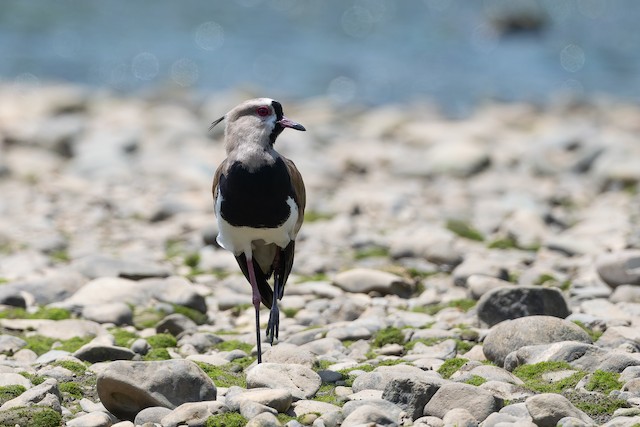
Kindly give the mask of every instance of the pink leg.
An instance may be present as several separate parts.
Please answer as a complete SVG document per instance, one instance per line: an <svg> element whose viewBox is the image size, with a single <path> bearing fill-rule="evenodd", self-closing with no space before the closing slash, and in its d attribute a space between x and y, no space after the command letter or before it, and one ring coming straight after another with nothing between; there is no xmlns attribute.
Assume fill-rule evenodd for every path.
<svg viewBox="0 0 640 427"><path fill-rule="evenodd" d="M261 347L260 324L259 312L261 301L260 293L257 286L257 282L251 255L246 255L245 253L251 286L252 288L252 302L255 308L256 333L257 345L257 359L258 363L262 363Z"/></svg>

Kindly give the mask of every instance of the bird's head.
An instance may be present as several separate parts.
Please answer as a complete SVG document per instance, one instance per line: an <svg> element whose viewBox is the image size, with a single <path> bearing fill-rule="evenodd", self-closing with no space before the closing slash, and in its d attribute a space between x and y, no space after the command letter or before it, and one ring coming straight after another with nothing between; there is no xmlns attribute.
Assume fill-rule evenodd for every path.
<svg viewBox="0 0 640 427"><path fill-rule="evenodd" d="M286 128L290 128L301 131L307 130L302 125L291 120L284 116L281 104L279 102L269 98L258 98L245 101L234 108L221 118L213 122L210 128L211 129L223 120L226 120L225 135L227 139L238 140L251 140L259 143L273 145L279 134Z"/></svg>

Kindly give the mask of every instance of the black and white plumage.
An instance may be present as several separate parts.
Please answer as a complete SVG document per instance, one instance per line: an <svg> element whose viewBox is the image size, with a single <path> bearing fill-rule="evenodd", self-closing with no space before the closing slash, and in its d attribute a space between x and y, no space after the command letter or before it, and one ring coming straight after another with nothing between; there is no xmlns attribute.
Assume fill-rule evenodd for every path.
<svg viewBox="0 0 640 427"><path fill-rule="evenodd" d="M306 197L302 177L293 162L279 154L273 146L279 134L286 128L304 131L304 126L285 118L280 102L267 98L260 98L245 101L214 122L212 127L225 119L225 146L227 157L219 166L215 174L212 188L219 231L217 243L234 254L239 266L252 287L252 301L255 308L258 363L262 363L259 314L260 301L271 310L266 334L271 342L278 337L279 325L279 311L277 301L282 298L286 282L293 265L295 240L303 221ZM273 276L273 290L267 281Z"/></svg>

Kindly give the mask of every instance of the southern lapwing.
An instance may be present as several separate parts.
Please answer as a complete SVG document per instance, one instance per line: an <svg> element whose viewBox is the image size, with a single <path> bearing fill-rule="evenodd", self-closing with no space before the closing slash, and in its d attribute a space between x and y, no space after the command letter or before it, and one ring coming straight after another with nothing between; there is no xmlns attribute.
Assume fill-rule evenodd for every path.
<svg viewBox="0 0 640 427"><path fill-rule="evenodd" d="M301 176L293 162L276 152L273 145L280 133L286 128L305 131L303 126L285 117L280 102L267 98L259 98L246 101L235 107L224 116L212 123L211 128L226 119L224 138L227 157L219 166L214 176L212 192L219 231L217 242L224 248L233 253L239 266L252 287L252 300L255 310L258 363L262 362L259 313L260 302L271 309L267 329L267 336L271 345L279 333L279 317L278 300L282 298L286 282L293 265L295 240L303 221L305 205L305 187ZM273 275L273 290L267 281Z"/></svg>

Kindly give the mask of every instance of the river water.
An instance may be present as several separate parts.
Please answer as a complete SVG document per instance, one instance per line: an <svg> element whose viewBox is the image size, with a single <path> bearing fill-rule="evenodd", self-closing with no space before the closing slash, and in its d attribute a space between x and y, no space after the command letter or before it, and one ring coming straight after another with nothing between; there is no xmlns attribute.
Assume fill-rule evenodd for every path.
<svg viewBox="0 0 640 427"><path fill-rule="evenodd" d="M5 82L36 83L59 79L129 92L151 87L178 86L205 93L239 87L254 88L266 96L299 98L328 94L335 102L375 104L430 99L456 112L488 99L544 102L560 94L589 97L602 94L633 101L640 99L640 0L188 0L180 1L158 0L3 0L0 12L0 79ZM515 16L516 26L503 23L511 19Z"/></svg>

